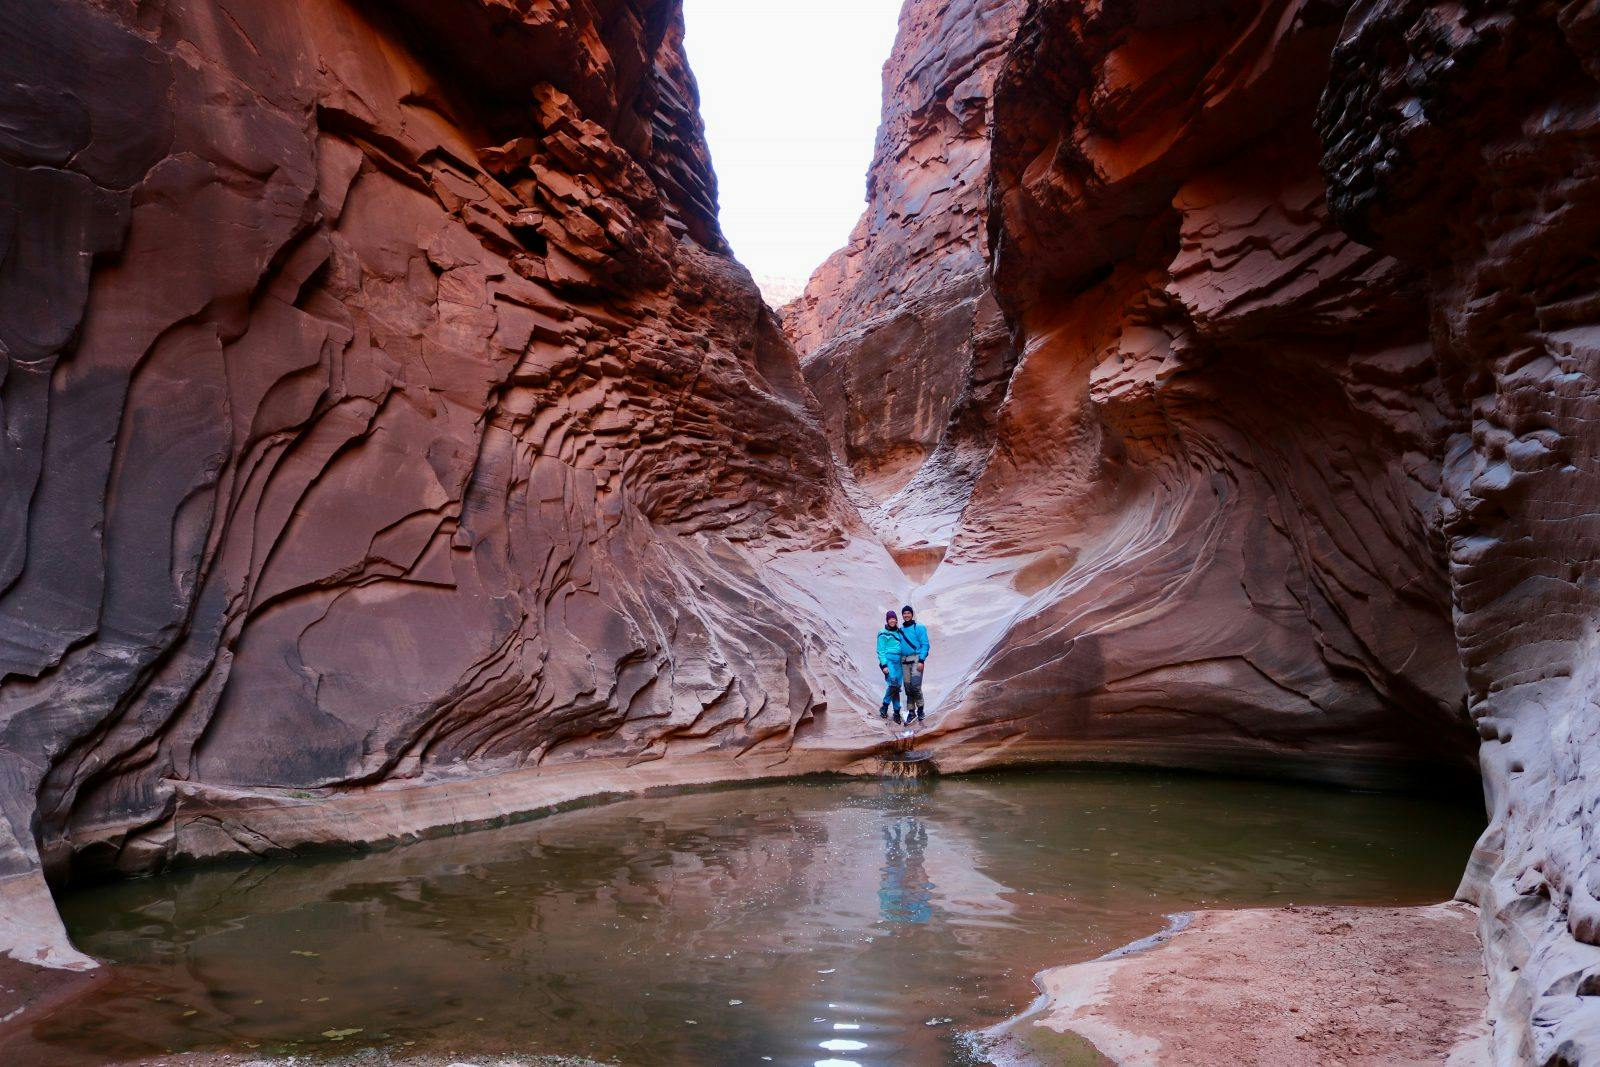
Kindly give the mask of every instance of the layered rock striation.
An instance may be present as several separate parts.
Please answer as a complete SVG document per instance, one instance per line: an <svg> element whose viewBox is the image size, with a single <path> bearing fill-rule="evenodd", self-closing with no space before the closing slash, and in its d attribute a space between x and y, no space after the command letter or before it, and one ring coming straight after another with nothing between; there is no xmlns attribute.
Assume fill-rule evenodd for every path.
<svg viewBox="0 0 1600 1067"><path fill-rule="evenodd" d="M1500 1060L1579 1064L1600 1055L1600 939L1594 750L1593 435L1599 73L1592 3L1459 5L1403 0L1210 0L1198 2L1037 0L985 68L993 80L987 152L986 233L966 240L985 251L1011 346L960 492L935 536L945 561L913 595L942 638L929 689L945 694L936 743L946 767L1065 758L1132 760L1417 785L1456 776L1480 753L1492 822L1462 888L1481 908ZM975 144L964 130L946 152L895 135L918 99L904 40L897 48L868 214L851 245L821 270L785 325L800 340L812 389L841 408L828 424L835 451L876 499L867 514L892 543L899 500L872 483L889 467L891 492L924 476L940 440L890 391L908 388L939 410L972 365L962 330L872 334L851 309L876 306L884 322L935 322L923 293L922 187L881 180L886 165L946 185L935 163ZM921 54L958 54L965 38L954 33ZM948 226L967 232L967 213L949 210Z"/></svg>
<svg viewBox="0 0 1600 1067"><path fill-rule="evenodd" d="M1347 18L1318 115L1324 174L1334 215L1356 237L1408 264L1426 278L1438 383L1453 419L1444 445L1438 526L1444 538L1469 711L1482 741L1482 765L1492 821L1462 889L1482 906L1499 1058L1571 1065L1600 1060L1600 778L1594 763L1600 748L1600 562L1594 547L1600 543L1600 439L1594 428L1600 358L1600 12L1594 4L1516 3L1490 5L1397 2L1354 4Z"/></svg>
<svg viewBox="0 0 1600 1067"><path fill-rule="evenodd" d="M1335 5L908 4L885 78L885 108L866 212L850 244L816 272L803 299L783 310L839 459L860 485L864 513L915 584L917 604L942 637L929 688L947 697L940 727L947 760L1123 758L1296 773L1376 784L1414 779L1418 767L1468 769L1471 749L1437 514L1442 446L1451 428L1433 370L1425 282L1417 269L1354 241L1328 214L1314 119L1344 12Z"/></svg>
<svg viewBox="0 0 1600 1067"><path fill-rule="evenodd" d="M1419 0L910 0L885 77L884 117L861 224L778 322L725 247L676 4L652 1L14 0L0 9L0 421L0 947L34 962L86 967L57 925L44 882L230 853L385 840L610 790L851 766L885 741L867 708L875 609L911 594L936 633L931 744L947 768L1101 758L1416 786L1483 770L1492 819L1462 889L1480 905L1498 1057L1572 1065L1600 1057L1600 887L1597 642L1595 382L1600 332L1600 13L1582 0L1461 4Z"/></svg>
<svg viewBox="0 0 1600 1067"><path fill-rule="evenodd" d="M868 204L847 245L817 269L801 298L781 309L786 331L802 354L805 377L816 394L834 451L855 478L863 513L911 577L921 579L939 562L992 442L992 422L1015 356L988 278L985 224L993 86L1024 5L1020 0L908 0L895 45L884 71L884 111L867 183Z"/></svg>
<svg viewBox="0 0 1600 1067"><path fill-rule="evenodd" d="M232 850L267 854L318 839L374 840L515 809L478 786L445 802L395 801L393 787L582 766L623 767L675 756L715 761L721 778L807 767L790 753L809 739L828 749L826 712L859 682L834 634L797 627L778 556L848 542L860 522L845 501L793 350L717 231L715 187L673 3L563 3L172 0L158 5L18 0L0 10L0 189L0 403L7 439L0 457L0 872L17 929L6 947L27 958L79 963L54 930L38 872L62 879ZM314 800L349 820L317 830Z"/></svg>
<svg viewBox="0 0 1600 1067"><path fill-rule="evenodd" d="M953 541L954 559L984 561L983 581L1008 574L1012 610L986 638L945 722L967 744L1061 742L1219 764L1321 766L1323 774L1411 776L1413 760L1467 761L1462 674L1455 652L1438 514L1441 459L1451 420L1437 387L1423 278L1411 267L1352 240L1328 215L1313 120L1343 13L1333 6L1247 3L1171 8L1155 4L1037 5L1021 27L996 92L991 230L996 285L1022 351L997 420L995 444Z"/></svg>

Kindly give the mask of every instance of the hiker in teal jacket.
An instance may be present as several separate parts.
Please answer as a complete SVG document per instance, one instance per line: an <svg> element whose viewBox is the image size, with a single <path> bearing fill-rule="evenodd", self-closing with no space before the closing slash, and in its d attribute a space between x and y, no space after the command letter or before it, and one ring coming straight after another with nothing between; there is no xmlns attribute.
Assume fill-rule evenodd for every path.
<svg viewBox="0 0 1600 1067"><path fill-rule="evenodd" d="M880 718L888 718L891 704L893 708L893 722L901 724L901 691L904 657L911 648L900 631L898 618L892 610L886 613L884 625L877 634L876 647L878 663L886 681L886 688L880 707Z"/></svg>
<svg viewBox="0 0 1600 1067"><path fill-rule="evenodd" d="M906 698L906 721L922 721L925 716L925 706L922 688L923 673L931 646L928 629L916 621L913 606L905 605L902 609L902 617L899 633L910 650L902 657L902 672Z"/></svg>

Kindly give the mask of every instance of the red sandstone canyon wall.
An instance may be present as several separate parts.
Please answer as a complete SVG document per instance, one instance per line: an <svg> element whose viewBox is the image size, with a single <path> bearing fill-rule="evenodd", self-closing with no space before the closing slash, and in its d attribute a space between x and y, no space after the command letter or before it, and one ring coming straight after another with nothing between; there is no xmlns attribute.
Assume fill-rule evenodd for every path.
<svg viewBox="0 0 1600 1067"><path fill-rule="evenodd" d="M929 17L964 6L911 4L886 80L885 120L862 226L785 315L814 391L836 408L827 425L836 454L862 482L868 518L914 572L907 541L936 546L944 562L911 594L944 641L928 683L943 699L935 739L944 767L1072 757L1308 773L1352 781L1428 784L1481 762L1492 820L1462 890L1481 904L1501 1060L1579 1064L1598 1055L1600 864L1594 838L1595 653L1593 404L1600 92L1594 4L1279 0L1040 0L1008 11L1003 47L979 63L993 87L985 127L916 122L920 100L961 96L965 67L932 92L913 75L942 69L915 57L961 55L995 26L971 4L964 24ZM960 489L938 524L918 520L913 486L928 475L973 361L967 328L927 329L972 292L994 293L1009 337ZM960 264L970 248L989 259L973 290L941 298L927 264ZM955 159L988 171L985 197L964 188ZM920 207L942 196L959 201L928 223Z"/></svg>
<svg viewBox="0 0 1600 1067"><path fill-rule="evenodd" d="M1343 12L1331 6L1242 3L1179 8L1148 4L1038 5L1023 23L996 91L991 229L995 284L1022 351L996 424L995 444L953 541L952 558L990 580L1003 560L1014 602L959 688L944 724L962 744L1060 742L1199 762L1316 765L1405 778L1410 760L1467 761L1462 672L1454 654L1448 585L1434 518L1447 417L1435 392L1423 279L1410 267L1353 241L1327 215L1313 120Z"/></svg>
<svg viewBox="0 0 1600 1067"><path fill-rule="evenodd" d="M1287 758L1458 751L1462 714L1475 722L1492 821L1462 889L1482 906L1499 1058L1507 1062L1585 1063L1597 1053L1600 1016L1586 985L1600 966L1593 814L1596 785L1580 753L1593 751L1594 534L1586 517L1597 487L1592 428L1600 101L1593 5L1370 3L1038 4L1029 12L997 91L991 228L996 286L1024 348L990 460L961 533L990 548L1038 530L1041 511L1059 510L1050 531L1070 547L1052 591L1010 620L950 713L995 736L1159 739L1221 737L1288 748ZM1072 449L1028 447L1044 422ZM980 725L1022 701L1024 720ZM1062 689L1082 694L1069 716L1057 710Z"/></svg>
<svg viewBox="0 0 1600 1067"><path fill-rule="evenodd" d="M668 757L719 761L714 777L783 772L800 741L826 743L830 711L854 750L869 739L840 715L861 675L831 632L800 627L775 558L848 540L859 521L844 500L794 352L718 233L714 184L675 4L173 0L159 4L18 0L0 9L0 341L4 354L0 525L0 865L17 908L40 906L38 870L60 877L227 851L271 852L311 840L371 839L515 807L393 800L392 786L592 763L626 769ZM273 823L270 808L317 798L344 823L307 805ZM72 958L48 932L20 941Z"/></svg>
<svg viewBox="0 0 1600 1067"><path fill-rule="evenodd" d="M1351 5L1319 111L1323 172L1334 216L1351 233L1425 276L1438 384L1452 418L1443 446L1437 523L1453 592L1454 628L1467 686L1467 706L1480 738L1491 823L1463 889L1481 907L1500 1058L1563 1065L1600 1060L1600 804L1597 629L1600 625L1600 520L1600 438L1594 427L1600 351L1600 9L1593 3L1450 4L1399 0Z"/></svg>
<svg viewBox="0 0 1600 1067"><path fill-rule="evenodd" d="M817 270L803 299L783 310L839 458L858 482L865 515L917 585L912 595L942 637L928 685L945 703L938 728L948 761L1104 757L1281 771L1369 782L1408 780L1419 767L1471 767L1440 540L1430 525L1445 418L1430 391L1406 395L1406 382L1430 376L1425 293L1417 272L1352 240L1327 218L1313 121L1343 9L1325 6L960 3L911 3L885 74L884 116L864 215L850 244Z"/></svg>
<svg viewBox="0 0 1600 1067"><path fill-rule="evenodd" d="M0 948L38 962L85 966L60 933L43 881L223 854L385 840L607 790L852 766L884 743L867 694L874 609L912 595L936 633L929 742L949 769L1082 757L1422 786L1482 766L1492 819L1462 889L1481 905L1500 1058L1575 1064L1600 1056L1600 807L1594 408L1600 281L1600 14L1589 0L1451 4L1427 0L909 0L885 78L884 118L861 225L778 322L723 244L676 4L659 0L14 0L0 7L0 423Z"/></svg>
<svg viewBox="0 0 1600 1067"><path fill-rule="evenodd" d="M885 67L883 117L867 182L868 204L847 245L817 269L801 298L782 309L786 331L802 354L805 376L818 398L830 440L862 490L857 499L873 528L912 575L920 577L941 558L991 444L993 418L1015 355L989 283L985 232L993 85L1024 5L1018 0L910 0L903 10L895 47Z"/></svg>
<svg viewBox="0 0 1600 1067"><path fill-rule="evenodd" d="M986 457L940 570L916 595L970 642L971 667L947 684L940 739L951 765L1062 755L1325 771L1425 781L1470 753L1464 724L1475 725L1492 821L1461 891L1482 905L1499 1057L1505 1062L1585 1062L1597 1054L1595 782L1585 763L1595 744L1593 561L1595 314L1600 147L1594 4L1365 2L1045 3L1030 5L999 71L993 106L988 245L994 285L1019 350Z"/></svg>

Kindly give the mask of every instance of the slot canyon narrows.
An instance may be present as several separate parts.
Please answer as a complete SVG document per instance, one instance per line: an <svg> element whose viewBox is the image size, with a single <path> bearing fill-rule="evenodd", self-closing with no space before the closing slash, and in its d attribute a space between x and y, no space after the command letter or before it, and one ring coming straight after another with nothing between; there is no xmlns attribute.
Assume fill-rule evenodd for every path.
<svg viewBox="0 0 1600 1067"><path fill-rule="evenodd" d="M0 1053L65 1063L75 1020L146 1010L111 995L193 936L275 947L358 986L320 946L284 946L293 909L431 944L422 917L513 944L523 977L559 957L581 983L599 952L645 907L686 958L650 973L749 1012L704 1017L724 1045L607 1046L623 1062L757 1062L783 990L740 991L694 960L742 884L768 912L726 923L788 947L817 929L860 933L842 962L890 961L935 932L975 970L926 973L996 998L956 1020L912 996L895 1023L941 1030L872 1059L871 1018L812 1043L816 1061L915 1062L961 1053L979 1062L1600 1064L1600 144L1600 4L1592 0L905 0L859 224L789 305L771 308L725 238L679 0L6 0L0 28ZM874 637L885 609L911 600L935 636L916 751L941 778L883 782L903 740L881 720ZM175 1062L247 1062L244 1021L213 992L170 1026L222 1027ZM304 1005L312 1061L370 1042L368 1062L413 1062L362 1024ZM84 1062L168 1062L166 1047L105 1046ZM415 979L492 990L507 979L464 969ZM492 903L517 884L549 887L521 908ZM647 1011L600 993L628 1027ZM872 898L860 915L829 898L847 891ZM538 1045L471 1054L588 1053Z"/></svg>

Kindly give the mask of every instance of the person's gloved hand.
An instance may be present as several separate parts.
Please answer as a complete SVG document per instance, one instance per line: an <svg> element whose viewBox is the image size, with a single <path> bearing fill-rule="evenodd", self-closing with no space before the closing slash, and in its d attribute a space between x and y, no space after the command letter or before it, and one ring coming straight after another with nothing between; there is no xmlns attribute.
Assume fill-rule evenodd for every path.
<svg viewBox="0 0 1600 1067"><path fill-rule="evenodd" d="M886 665L880 664L880 670L886 678L888 675L888 669Z"/></svg>

